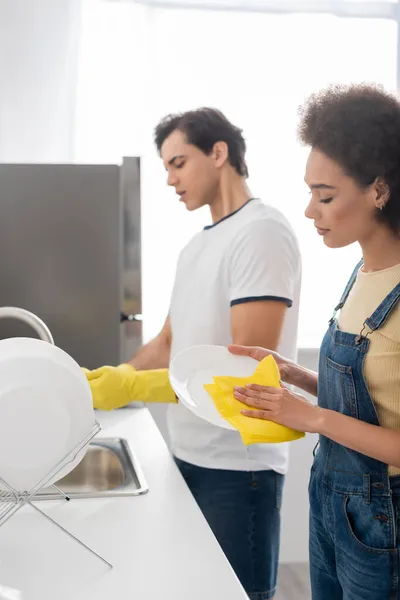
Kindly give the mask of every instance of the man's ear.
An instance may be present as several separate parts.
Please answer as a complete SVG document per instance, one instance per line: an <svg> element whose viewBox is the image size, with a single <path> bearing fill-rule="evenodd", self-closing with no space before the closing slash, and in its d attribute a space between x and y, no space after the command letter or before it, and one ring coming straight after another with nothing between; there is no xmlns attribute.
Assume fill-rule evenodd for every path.
<svg viewBox="0 0 400 600"><path fill-rule="evenodd" d="M229 156L229 152L227 143L222 141L218 141L213 145L212 155L214 160L215 166L219 168L223 166L228 160Z"/></svg>

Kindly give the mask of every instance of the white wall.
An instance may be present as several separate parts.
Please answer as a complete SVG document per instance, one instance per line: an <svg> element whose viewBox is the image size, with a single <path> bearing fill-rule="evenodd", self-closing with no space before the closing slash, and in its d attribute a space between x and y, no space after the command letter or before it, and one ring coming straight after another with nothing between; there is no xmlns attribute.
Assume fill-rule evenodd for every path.
<svg viewBox="0 0 400 600"><path fill-rule="evenodd" d="M291 447L290 464L285 485L282 512L281 559L282 563L295 562L308 562L308 487L309 473L313 458L313 451L318 439L317 434L307 434L306 437L293 443ZM312 349L299 349L298 362L305 367L314 371L318 371L318 350ZM309 400L315 403L316 399L305 394Z"/></svg>
<svg viewBox="0 0 400 600"><path fill-rule="evenodd" d="M317 436L309 433L306 437L293 443L291 453L289 472L286 478L282 511L281 562L285 563L302 562L308 561L308 484L309 472L312 462L313 456L312 452L317 442ZM153 405L150 410L162 434L169 445L166 421L166 405ZM299 363L308 368L316 371L318 364L318 351L313 349L304 349L299 351Z"/></svg>
<svg viewBox="0 0 400 600"><path fill-rule="evenodd" d="M74 115L78 43L79 37L81 0L0 0L0 162L60 162L72 159L73 142L72 138Z"/></svg>

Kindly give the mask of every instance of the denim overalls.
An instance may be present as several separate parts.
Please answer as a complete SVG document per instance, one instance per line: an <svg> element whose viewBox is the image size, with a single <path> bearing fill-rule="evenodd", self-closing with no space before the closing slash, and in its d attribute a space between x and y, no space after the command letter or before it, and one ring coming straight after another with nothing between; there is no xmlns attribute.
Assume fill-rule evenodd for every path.
<svg viewBox="0 0 400 600"><path fill-rule="evenodd" d="M400 477L389 478L386 464L351 450L321 435L312 468L309 487L310 503L310 571L313 600L392 600L400 598L399 585L399 543L397 519L400 512ZM336 319L336 312L343 307L356 278L361 262L356 267L331 320L321 347L318 386L318 405L375 425L379 425L378 418L363 375L364 362L370 343L368 338L385 323L400 299L400 283L395 287L366 321L359 335L350 334L339 330Z"/></svg>

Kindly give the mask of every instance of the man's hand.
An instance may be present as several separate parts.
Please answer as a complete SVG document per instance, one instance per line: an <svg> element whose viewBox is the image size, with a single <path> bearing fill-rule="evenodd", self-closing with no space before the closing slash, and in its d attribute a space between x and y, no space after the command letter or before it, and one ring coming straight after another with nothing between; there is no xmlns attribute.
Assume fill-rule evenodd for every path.
<svg viewBox="0 0 400 600"><path fill-rule="evenodd" d="M143 371L136 371L130 364L122 364L116 367L110 366L104 366L92 371L84 370L92 391L94 409L109 410L122 407L134 401L169 403L176 403L176 398L169 381L168 370L164 369Z"/></svg>
<svg viewBox="0 0 400 600"><path fill-rule="evenodd" d="M110 366L103 366L97 369L85 373L91 387L94 408L105 410L110 410L114 408L118 408L128 404L134 400L132 391L133 383L136 373L134 368L126 364L122 364L116 367Z"/></svg>

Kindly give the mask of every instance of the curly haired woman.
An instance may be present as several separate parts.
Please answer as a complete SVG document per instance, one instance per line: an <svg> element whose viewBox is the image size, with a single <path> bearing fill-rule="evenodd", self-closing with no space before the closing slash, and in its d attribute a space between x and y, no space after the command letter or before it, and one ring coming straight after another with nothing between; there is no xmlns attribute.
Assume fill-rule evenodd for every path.
<svg viewBox="0 0 400 600"><path fill-rule="evenodd" d="M332 86L311 96L300 109L299 137L303 143L311 148L304 177L312 195L306 213L329 248L340 248L358 241L364 258L355 268L338 304L332 303L334 312L320 350L319 374L313 373L274 353L282 374L282 380L318 397L317 406L285 387L279 390L254 385L236 390L236 398L258 410L244 414L273 421L303 431L319 433L319 443L312 468L309 487L310 505L310 569L313 600L391 600L400 598L399 582L400 462L400 102L396 97L373 85ZM253 356L259 360L271 352L260 348L230 347L233 353ZM321 278L330 276L328 270Z"/></svg>

